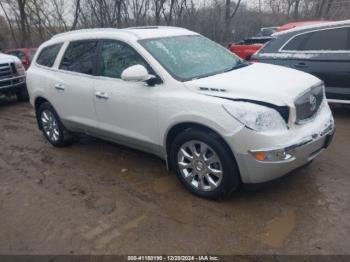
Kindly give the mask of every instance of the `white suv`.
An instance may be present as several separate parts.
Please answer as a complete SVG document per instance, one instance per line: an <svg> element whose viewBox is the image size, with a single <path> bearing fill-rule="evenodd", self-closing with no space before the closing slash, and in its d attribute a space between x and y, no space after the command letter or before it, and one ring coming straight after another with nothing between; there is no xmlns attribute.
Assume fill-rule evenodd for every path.
<svg viewBox="0 0 350 262"><path fill-rule="evenodd" d="M175 170L179 179L188 190L202 197L215 198L228 194L236 189L239 184L256 184L275 179L311 161L329 144L334 132L334 121L324 95L324 83L311 75L287 68L264 64L252 64L240 59L221 46L198 34L185 29L168 27L143 27L141 28L82 30L58 35L41 45L27 75L30 100L35 109L39 126L50 143L58 147L67 145L72 142L75 134L82 133L112 141L152 153L167 161L168 167Z"/></svg>

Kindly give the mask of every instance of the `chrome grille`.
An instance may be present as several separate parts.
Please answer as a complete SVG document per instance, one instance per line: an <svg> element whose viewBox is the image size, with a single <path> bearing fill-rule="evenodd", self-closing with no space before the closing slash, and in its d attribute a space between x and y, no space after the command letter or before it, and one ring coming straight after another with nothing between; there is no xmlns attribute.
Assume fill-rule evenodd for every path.
<svg viewBox="0 0 350 262"><path fill-rule="evenodd" d="M324 87L323 85L319 85L313 87L305 93L301 95L295 100L296 114L296 123L301 124L308 121L308 120L312 119L317 112L323 100L324 96Z"/></svg>
<svg viewBox="0 0 350 262"><path fill-rule="evenodd" d="M11 79L13 76L13 74L11 66L9 63L2 63L4 64L0 64L0 87L5 86L11 85Z"/></svg>
<svg viewBox="0 0 350 262"><path fill-rule="evenodd" d="M6 63L4 64L0 64L0 79L2 79L11 78L12 76L12 69L10 65L11 64Z"/></svg>

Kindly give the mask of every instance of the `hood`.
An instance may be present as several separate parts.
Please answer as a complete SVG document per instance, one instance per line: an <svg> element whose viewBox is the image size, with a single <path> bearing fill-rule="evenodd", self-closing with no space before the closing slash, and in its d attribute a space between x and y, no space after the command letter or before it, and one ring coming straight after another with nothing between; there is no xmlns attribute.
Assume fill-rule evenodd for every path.
<svg viewBox="0 0 350 262"><path fill-rule="evenodd" d="M207 95L227 98L232 99L237 99L254 100L274 104L278 106L293 105L296 97L311 87L321 83L322 81L312 75L299 71L280 66L260 63L255 63L248 66L224 73L204 78L192 80L184 83L186 87L195 92Z"/></svg>
<svg viewBox="0 0 350 262"><path fill-rule="evenodd" d="M20 60L15 56L2 53L0 53L0 63L7 63L16 62L20 62Z"/></svg>

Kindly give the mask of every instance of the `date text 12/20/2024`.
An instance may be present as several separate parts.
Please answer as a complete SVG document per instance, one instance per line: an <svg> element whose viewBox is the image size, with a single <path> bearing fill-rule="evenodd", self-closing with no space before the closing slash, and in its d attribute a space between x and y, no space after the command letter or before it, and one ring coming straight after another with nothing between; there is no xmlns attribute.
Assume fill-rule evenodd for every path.
<svg viewBox="0 0 350 262"><path fill-rule="evenodd" d="M189 256L174 256L169 255L165 256L159 255L155 255L157 256L128 256L127 259L129 261L219 261L219 258L216 256L205 255Z"/></svg>

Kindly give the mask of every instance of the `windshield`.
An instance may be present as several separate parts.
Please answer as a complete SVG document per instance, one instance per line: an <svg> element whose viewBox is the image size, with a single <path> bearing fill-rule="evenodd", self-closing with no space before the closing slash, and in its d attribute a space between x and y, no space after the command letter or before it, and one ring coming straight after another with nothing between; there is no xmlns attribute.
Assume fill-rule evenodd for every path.
<svg viewBox="0 0 350 262"><path fill-rule="evenodd" d="M186 81L222 73L233 69L242 63L242 61L228 50L227 49L204 37L199 35L190 35L188 36L181 36L161 38L141 40L140 42L163 66L175 79L182 81Z"/></svg>

